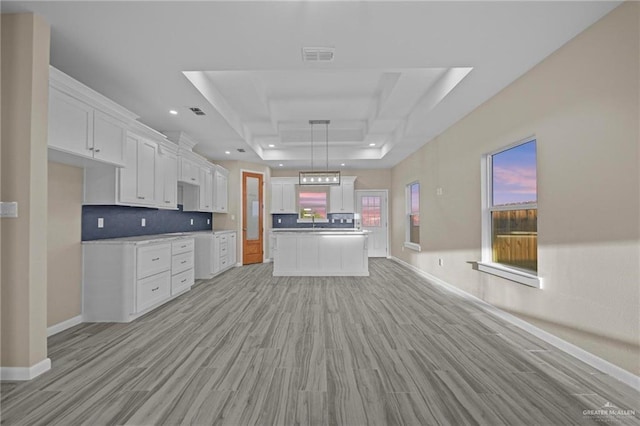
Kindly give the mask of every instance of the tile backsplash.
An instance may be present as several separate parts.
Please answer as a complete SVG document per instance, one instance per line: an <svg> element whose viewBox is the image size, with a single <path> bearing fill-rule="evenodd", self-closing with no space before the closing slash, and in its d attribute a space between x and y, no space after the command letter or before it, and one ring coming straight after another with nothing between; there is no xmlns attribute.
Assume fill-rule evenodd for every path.
<svg viewBox="0 0 640 426"><path fill-rule="evenodd" d="M315 223L315 225L309 222L299 223L297 222L298 216L297 214L272 214L272 228L309 228L313 227L318 228L351 228L355 227L354 214L348 213L336 213L332 214L328 214L329 223Z"/></svg>
<svg viewBox="0 0 640 426"><path fill-rule="evenodd" d="M110 205L83 205L82 210L82 241L134 236L181 232L187 232L209 230L213 229L213 219L211 213L193 212L182 212L182 205L178 205L179 210L166 210L147 208ZM98 218L102 218L104 226L99 229L98 224ZM143 218L146 226L141 226Z"/></svg>

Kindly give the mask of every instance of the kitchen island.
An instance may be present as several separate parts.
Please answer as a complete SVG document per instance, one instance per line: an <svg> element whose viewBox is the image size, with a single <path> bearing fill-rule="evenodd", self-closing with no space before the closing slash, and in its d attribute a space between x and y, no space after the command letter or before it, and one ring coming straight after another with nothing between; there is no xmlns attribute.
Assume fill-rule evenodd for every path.
<svg viewBox="0 0 640 426"><path fill-rule="evenodd" d="M368 238L367 231L348 229L325 229L319 228L313 229L306 228L302 229L272 230L273 248L273 276L369 276L368 265Z"/></svg>

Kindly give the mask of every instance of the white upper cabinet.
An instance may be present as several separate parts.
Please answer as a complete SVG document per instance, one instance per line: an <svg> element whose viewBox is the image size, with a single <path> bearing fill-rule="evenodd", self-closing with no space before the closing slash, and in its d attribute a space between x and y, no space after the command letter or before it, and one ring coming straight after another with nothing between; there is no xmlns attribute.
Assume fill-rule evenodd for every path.
<svg viewBox="0 0 640 426"><path fill-rule="evenodd" d="M295 204L296 196L295 192L296 188L295 187L297 180L296 178L271 178L271 214L297 214L297 209Z"/></svg>
<svg viewBox="0 0 640 426"><path fill-rule="evenodd" d="M156 191L157 197L156 201L159 208L168 209L177 209L177 192L178 170L178 162L176 153L168 151L165 147L159 147L158 165L156 177Z"/></svg>
<svg viewBox="0 0 640 426"><path fill-rule="evenodd" d="M355 177L342 176L340 186L330 186L329 213L355 213Z"/></svg>
<svg viewBox="0 0 640 426"><path fill-rule="evenodd" d="M50 66L50 79L48 145L52 151L55 159L69 160L63 162L86 164L86 160L90 160L120 167L124 166L124 148L126 141L126 131L128 122L135 119L135 115L94 91Z"/></svg>
<svg viewBox="0 0 640 426"><path fill-rule="evenodd" d="M214 173L213 207L213 212L222 213L228 213L228 171L220 166L216 166Z"/></svg>
<svg viewBox="0 0 640 426"><path fill-rule="evenodd" d="M173 209L177 209L177 148L171 143L163 139L162 135L139 123L135 132L128 131L124 148L124 163L122 168L104 167L95 167L85 168L84 203L89 204L121 205Z"/></svg>
<svg viewBox="0 0 640 426"><path fill-rule="evenodd" d="M129 205L156 206L156 178L158 158L158 144L135 134L131 133L127 136L127 140L125 153L126 163L124 167L118 171L119 191L119 203Z"/></svg>
<svg viewBox="0 0 640 426"><path fill-rule="evenodd" d="M93 132L93 108L86 104L51 87L49 102L49 116L48 145L49 147L87 157L92 157L93 153L90 149L93 145L90 139Z"/></svg>
<svg viewBox="0 0 640 426"><path fill-rule="evenodd" d="M125 124L114 118L97 110L94 110L93 117L93 155L94 159L109 163L116 165L124 165L124 141L126 137L126 128Z"/></svg>
<svg viewBox="0 0 640 426"><path fill-rule="evenodd" d="M183 211L213 212L213 165L203 160L201 164L193 163L197 169L197 185L182 185L182 195ZM185 160L184 156L182 159Z"/></svg>
<svg viewBox="0 0 640 426"><path fill-rule="evenodd" d="M185 156L180 156L179 179L180 182L188 183L194 185L200 185L200 165L195 161Z"/></svg>
<svg viewBox="0 0 640 426"><path fill-rule="evenodd" d="M201 167L200 172L200 210L202 211L209 212L213 211L213 170L209 167Z"/></svg>

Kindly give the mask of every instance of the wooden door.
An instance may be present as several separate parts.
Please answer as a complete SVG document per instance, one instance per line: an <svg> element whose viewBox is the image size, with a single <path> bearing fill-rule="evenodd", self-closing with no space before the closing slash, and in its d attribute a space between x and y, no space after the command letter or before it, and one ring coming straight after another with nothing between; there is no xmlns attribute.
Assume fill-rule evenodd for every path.
<svg viewBox="0 0 640 426"><path fill-rule="evenodd" d="M263 175L258 173L242 172L242 239L243 265L258 263L263 263Z"/></svg>

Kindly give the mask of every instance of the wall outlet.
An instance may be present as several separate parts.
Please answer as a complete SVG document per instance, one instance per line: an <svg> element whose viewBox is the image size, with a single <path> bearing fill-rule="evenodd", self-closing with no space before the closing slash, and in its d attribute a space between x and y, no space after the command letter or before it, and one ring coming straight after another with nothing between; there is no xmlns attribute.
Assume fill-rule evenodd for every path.
<svg viewBox="0 0 640 426"><path fill-rule="evenodd" d="M100 228L104 228L104 218L98 218L97 223L97 227Z"/></svg>
<svg viewBox="0 0 640 426"><path fill-rule="evenodd" d="M439 196L442 196L443 194L443 189L442 187L438 187L436 190L436 194Z"/></svg>
<svg viewBox="0 0 640 426"><path fill-rule="evenodd" d="M194 225L194 219L190 219L190 225Z"/></svg>
<svg viewBox="0 0 640 426"><path fill-rule="evenodd" d="M142 227L146 227L146 220L145 218L141 218L141 225Z"/></svg>
<svg viewBox="0 0 640 426"><path fill-rule="evenodd" d="M351 218L347 218L349 219L346 219L346 223L350 223L349 224L353 223L353 220Z"/></svg>
<svg viewBox="0 0 640 426"><path fill-rule="evenodd" d="M0 202L0 217L9 218L17 218L18 216L18 203L16 202Z"/></svg>
<svg viewBox="0 0 640 426"><path fill-rule="evenodd" d="M210 222L210 219L207 219L207 223L209 226Z"/></svg>
<svg viewBox="0 0 640 426"><path fill-rule="evenodd" d="M277 221L278 224L281 224L282 222L281 218L278 218Z"/></svg>
<svg viewBox="0 0 640 426"><path fill-rule="evenodd" d="M443 259L441 258L438 259L438 264L439 266L443 266Z"/></svg>

